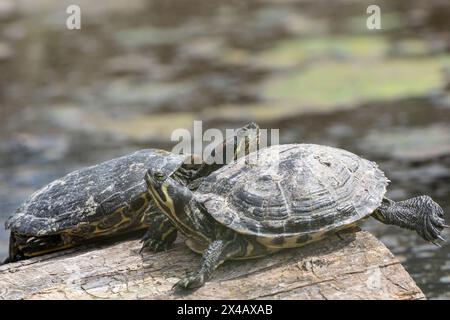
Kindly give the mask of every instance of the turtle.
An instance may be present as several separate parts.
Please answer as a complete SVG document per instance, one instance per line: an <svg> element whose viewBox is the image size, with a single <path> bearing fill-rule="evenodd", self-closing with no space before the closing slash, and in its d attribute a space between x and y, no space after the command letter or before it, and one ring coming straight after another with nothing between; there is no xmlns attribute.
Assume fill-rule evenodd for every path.
<svg viewBox="0 0 450 320"><path fill-rule="evenodd" d="M388 199L385 195L389 181L376 164L343 149L313 144L284 144L260 149L225 166L205 177L195 191L172 175L150 167L145 176L149 191L155 202L168 218L187 238L186 244L192 250L203 255L198 270L184 277L175 284L175 290L193 289L201 286L210 278L213 271L226 260L235 260L261 257L288 248L300 247L354 226L359 221L370 216L384 223L416 231L423 238L434 243L446 240L440 235L445 225L443 209L428 196L420 196L398 202Z"/></svg>
<svg viewBox="0 0 450 320"><path fill-rule="evenodd" d="M250 142L259 142L259 126L255 123L249 123L235 132L234 136L217 145L204 162L198 155L176 154L160 149L145 149L92 166L80 169L50 183L31 195L6 222L5 227L10 230L9 256L3 263L11 262L71 247L89 240L124 234L139 230L148 229L143 239L144 246L155 251L165 250L175 241L177 234L176 229L160 211L149 196L144 178L148 166L156 170L177 175L178 179L192 182L201 178L223 165L218 161L211 161L212 156L225 157L227 148L232 146L233 154L236 158L243 147L248 148ZM237 139L241 136L247 139Z"/></svg>

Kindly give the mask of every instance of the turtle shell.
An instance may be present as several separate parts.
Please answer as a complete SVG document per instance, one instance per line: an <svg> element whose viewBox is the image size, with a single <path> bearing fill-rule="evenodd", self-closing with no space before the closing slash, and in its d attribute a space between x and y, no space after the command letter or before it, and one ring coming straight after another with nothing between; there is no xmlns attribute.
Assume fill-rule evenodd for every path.
<svg viewBox="0 0 450 320"><path fill-rule="evenodd" d="M214 219L237 232L243 234L271 238L282 236L295 237L340 229L370 214L380 205L389 182L376 164L347 151L331 147L309 144L275 145L252 153L246 158L242 158L211 174L198 189L197 197Z"/></svg>
<svg viewBox="0 0 450 320"><path fill-rule="evenodd" d="M6 222L6 228L13 232L25 235L45 236L59 233L65 230L71 230L84 223L88 225L94 221L100 221L125 204L129 204L134 200L147 191L145 182L143 178L147 169L151 167L169 173L177 169L187 156L173 154L163 150L153 149L144 149L131 154L72 172L61 178L54 181L32 194L28 200L22 204Z"/></svg>

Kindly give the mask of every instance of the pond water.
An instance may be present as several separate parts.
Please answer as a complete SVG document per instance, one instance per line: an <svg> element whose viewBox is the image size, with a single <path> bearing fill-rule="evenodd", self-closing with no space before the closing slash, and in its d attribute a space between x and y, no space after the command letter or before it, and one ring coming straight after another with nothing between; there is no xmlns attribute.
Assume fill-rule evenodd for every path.
<svg viewBox="0 0 450 320"><path fill-rule="evenodd" d="M70 31L65 28L65 9L71 1L3 1L0 7L0 224L35 190L70 171L148 147L171 148L170 133L177 128L191 129L194 120L204 120L204 127L235 128L253 120L265 128L280 128L280 143L317 143L341 147L378 163L392 181L387 195L398 200L426 193L441 204L450 222L450 44L448 39L450 4L430 0L425 7L418 1L396 1L396 5L381 2L383 29L375 32L367 30L365 25L367 2L335 1L333 5L304 1L234 1L217 5L205 0L153 1L104 1L101 5L88 1L79 1L83 16L81 31ZM448 242L440 248L425 242L414 233L383 225L374 220L368 220L361 226L376 235L398 257L428 298L450 299L450 246ZM8 233L0 227L0 259L7 255Z"/></svg>

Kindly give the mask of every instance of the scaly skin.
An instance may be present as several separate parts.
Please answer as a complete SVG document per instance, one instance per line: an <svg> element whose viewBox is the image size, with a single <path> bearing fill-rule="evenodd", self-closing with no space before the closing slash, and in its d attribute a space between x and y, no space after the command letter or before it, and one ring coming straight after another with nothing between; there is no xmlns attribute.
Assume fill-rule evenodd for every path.
<svg viewBox="0 0 450 320"><path fill-rule="evenodd" d="M267 255L273 252L269 246L258 246L257 239L233 231L215 221L191 190L177 181L161 172L149 170L145 177L149 191L155 202L177 228L191 240L206 248L203 253L201 264L197 271L181 279L173 288L178 289L193 289L202 286L210 277L213 271L225 261L248 256L250 252L246 249L250 246L258 250L250 251L253 257ZM383 203L373 214L375 218L387 224L392 224L406 229L415 230L426 240L434 243L438 240L444 240L441 235L441 231L445 227L442 208L427 195L399 202L385 199ZM307 240L298 242L298 246L303 245Z"/></svg>
<svg viewBox="0 0 450 320"><path fill-rule="evenodd" d="M233 151L232 155L234 159L242 155L248 154L248 151L253 144L257 145L259 142L259 126L252 122L237 130L236 135L220 144L214 149L208 159L197 166L190 164L183 164L172 176L185 185L189 185L190 190L195 190L200 184L203 178L220 168L226 165L226 150L231 147ZM176 238L177 231L174 222L164 215L159 215L153 222L149 228L142 241L143 245L140 252L143 252L146 248L156 252L169 249ZM219 163L212 161L218 158L221 160ZM244 139L238 139L235 137L244 137ZM186 170L190 174L183 174ZM250 136L249 133L256 133Z"/></svg>
<svg viewBox="0 0 450 320"><path fill-rule="evenodd" d="M143 193L139 194L135 191L129 192L131 184L117 191L106 199L99 200L103 201L96 210L98 217L93 217L62 226L59 222L73 221L72 217L68 216L64 219L54 219L53 226L51 218L47 221L40 219L33 221L31 215L16 216L8 225L11 229L9 256L4 263L12 262L76 246L97 239L113 236L118 236L136 231L148 227L149 231L145 234L143 248L148 248L155 251L168 250L176 238L177 232L169 220L150 203L151 199L142 184ZM83 199L82 192L86 193L86 188L82 188L86 183L98 189L109 181L114 171L104 164L98 164L72 173L54 182L63 181L72 181L66 185L74 184L81 187L80 191L67 190L67 192L58 193L52 204L60 202L60 207L64 207L68 197ZM128 164L128 168L139 165L145 161L150 165L165 159L165 164L183 162L182 158L191 156L174 155L162 150L152 149L148 151L155 157L150 160L146 159L148 153L142 154L143 149L131 155L111 160L118 165ZM199 183L203 177L216 169L216 164L200 163L189 166L182 166L177 172L180 178L188 182L197 179ZM234 139L228 139L218 146L211 156L212 158L217 151L220 155L230 145L238 149L244 144L236 144ZM241 128L238 133L250 129L258 129L257 125L251 123ZM22 226L31 227L25 230L16 230L14 220L19 220ZM124 181L129 184L134 181L139 182L139 177L129 175ZM85 215L83 204L87 198L80 202L78 217ZM39 233L44 228L58 231L44 236ZM48 189L43 188L39 196L50 197ZM45 225L36 224L36 221L45 221ZM101 191L90 194L94 196L101 195ZM62 188L55 188L50 190L55 193ZM134 193L135 199L126 198ZM40 200L36 200L33 204L39 203ZM86 181L89 177L93 181ZM113 178L110 185L114 184ZM105 173L109 179L105 179ZM109 164L114 163L108 160ZM68 176L73 177L68 180ZM65 211L60 211L62 215ZM122 172L118 171L118 175Z"/></svg>
<svg viewBox="0 0 450 320"><path fill-rule="evenodd" d="M424 240L431 242L436 245L440 245L436 241L445 241L441 234L442 230L449 226L445 224L443 209L428 196L420 196L417 197L398 202L385 198L381 206L374 212L372 216L381 222L390 225L395 225L407 229L416 231Z"/></svg>
<svg viewBox="0 0 450 320"><path fill-rule="evenodd" d="M180 231L188 238L206 248L203 254L201 265L198 271L181 279L173 288L177 290L182 289L193 289L202 286L205 281L209 279L213 271L220 265L227 260L243 257L247 256L247 249L248 245L259 249L259 252L253 251L254 256L263 256L275 252L272 249L259 245L254 238L242 236L227 228L218 223L207 214L204 209L196 200L193 192L188 188L158 171L152 172L150 169L145 178L149 188L149 191L160 208L177 228Z"/></svg>
<svg viewBox="0 0 450 320"><path fill-rule="evenodd" d="M141 241L143 245L139 253L141 253L147 248L154 252L166 251L170 248L177 237L177 230L166 216L159 214L152 218L150 229L149 228Z"/></svg>

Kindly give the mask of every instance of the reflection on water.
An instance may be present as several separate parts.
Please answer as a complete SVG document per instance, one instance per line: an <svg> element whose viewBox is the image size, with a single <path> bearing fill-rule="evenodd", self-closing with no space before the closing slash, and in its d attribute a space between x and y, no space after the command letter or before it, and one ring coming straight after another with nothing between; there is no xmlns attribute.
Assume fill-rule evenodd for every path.
<svg viewBox="0 0 450 320"><path fill-rule="evenodd" d="M153 1L105 1L100 6L91 1L80 1L83 17L82 31L68 31L64 27L66 1L47 0L18 2L3 0L0 4L0 185L0 223L35 190L70 171L147 147L170 148L170 134L174 128L191 128L194 120L203 119L206 127L235 128L248 121L256 121L266 128L280 128L281 143L317 143L342 147L377 162L392 181L388 196L396 200L421 194L429 194L445 208L446 220L450 222L450 94L444 90L450 86L450 44L446 36L449 25L447 17L450 12L450 5L430 0L425 8L419 1L403 1L382 5L384 29L376 33L365 31L365 11L368 3L339 1L327 6L306 2L252 1L215 4L205 0ZM450 244L438 248L424 242L414 233L383 225L371 219L362 225L383 241L402 262L429 298L449 298ZM0 229L0 257L6 256L8 235Z"/></svg>

